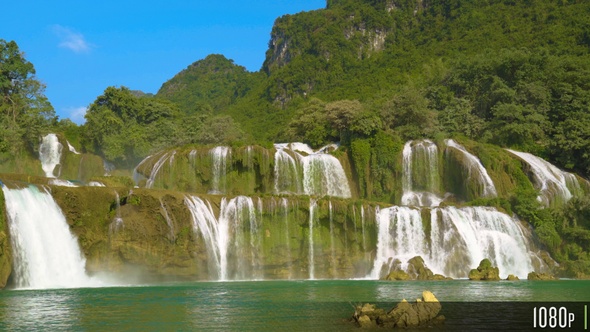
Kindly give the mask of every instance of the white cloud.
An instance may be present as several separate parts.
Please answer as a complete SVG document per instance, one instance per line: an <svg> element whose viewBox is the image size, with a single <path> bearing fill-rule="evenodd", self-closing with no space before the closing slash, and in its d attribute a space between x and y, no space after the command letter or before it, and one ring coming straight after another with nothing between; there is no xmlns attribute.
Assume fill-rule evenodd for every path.
<svg viewBox="0 0 590 332"><path fill-rule="evenodd" d="M75 123L79 125L83 124L85 122L85 118L84 117L87 111L87 107L78 107L74 108L71 108L67 109L67 113L69 114L69 118Z"/></svg>
<svg viewBox="0 0 590 332"><path fill-rule="evenodd" d="M90 51L93 45L87 42L82 34L75 31L69 28L58 25L54 25L52 28L53 31L60 40L59 46L63 48L67 48L76 53L84 53Z"/></svg>

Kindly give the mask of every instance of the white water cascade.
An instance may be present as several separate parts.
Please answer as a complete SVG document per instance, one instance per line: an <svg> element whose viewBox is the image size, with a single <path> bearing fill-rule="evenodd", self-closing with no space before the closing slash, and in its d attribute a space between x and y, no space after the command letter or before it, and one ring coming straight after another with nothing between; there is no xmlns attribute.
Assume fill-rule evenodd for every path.
<svg viewBox="0 0 590 332"><path fill-rule="evenodd" d="M230 148L225 146L218 146L212 149L211 149L209 153L212 159L212 182L211 187L210 194L221 194L225 193L226 188L226 184L227 164L228 158L231 152Z"/></svg>
<svg viewBox="0 0 590 332"><path fill-rule="evenodd" d="M50 194L33 186L21 189L9 189L3 186L2 188L5 198L8 218L8 222L14 258L13 278L16 288L44 289L51 288L71 288L96 286L97 282L92 280L85 274L85 259L81 253L76 237L71 232L64 216Z"/></svg>
<svg viewBox="0 0 590 332"><path fill-rule="evenodd" d="M229 244L227 253L230 260L235 263L235 269L229 271L234 279L242 280L249 279L263 279L263 274L261 270L263 262L261 243L261 231L254 202L251 197L243 196L237 196L228 201L224 198L221 203L221 207L219 223L228 224L230 229L230 233L233 237L232 241L227 243Z"/></svg>
<svg viewBox="0 0 590 332"><path fill-rule="evenodd" d="M309 279L314 281L315 277L315 268L314 245L314 224L316 223L315 218L315 210L317 205L315 200L311 198L310 202L309 213L309 252L308 257L309 261L308 266L309 264Z"/></svg>
<svg viewBox="0 0 590 332"><path fill-rule="evenodd" d="M370 278L378 278L387 273L392 266L395 259L399 259L402 268L406 269L408 260L416 256L421 256L426 264L433 272L456 278L466 278L470 270L476 267L482 259L489 258L493 265L499 267L501 276L505 277L510 273L525 279L529 272L534 270L531 257L535 256L531 249L518 221L490 207L475 207L457 208L453 207L433 208L430 212L430 232L426 234L421 209L394 206L377 211L378 236L377 251Z"/></svg>
<svg viewBox="0 0 590 332"><path fill-rule="evenodd" d="M218 220L214 215L212 207L208 201L204 201L198 197L194 196L187 196L184 201L190 212L192 217L194 231L200 234L207 248L210 276L219 280L227 280L227 250L230 236L229 231L229 226L226 220Z"/></svg>
<svg viewBox="0 0 590 332"><path fill-rule="evenodd" d="M169 165L171 166L174 160L174 157L176 153L176 151L170 151L172 152L167 152L163 154L160 158L153 166L148 179L147 180L146 184L146 188L152 188L158 174L167 161L169 161Z"/></svg>
<svg viewBox="0 0 590 332"><path fill-rule="evenodd" d="M287 144L275 144L275 148L276 150L274 158L275 162L274 173L274 189L276 194L280 194L284 193L289 194L298 194L303 192L301 177L303 171L300 165L294 156L287 152Z"/></svg>
<svg viewBox="0 0 590 332"><path fill-rule="evenodd" d="M55 134L49 134L43 137L42 142L39 148L39 158L41 162L43 170L48 178L54 178L59 176L59 168L57 176L55 175L56 167L60 164L61 154L63 146L62 145Z"/></svg>
<svg viewBox="0 0 590 332"><path fill-rule="evenodd" d="M66 140L70 153L71 152L75 154L79 154L77 155L81 154L76 150L74 146L72 146L70 142Z"/></svg>
<svg viewBox="0 0 590 332"><path fill-rule="evenodd" d="M288 199L284 197L280 199L280 206L283 214L284 232L285 246L286 250L285 250L287 258L289 275L289 279L292 279L293 271L291 252L290 238L289 225L289 203Z"/></svg>
<svg viewBox="0 0 590 332"><path fill-rule="evenodd" d="M403 154L403 167L402 182L403 192L401 201L401 205L408 206L437 206L442 202L442 198L436 195L439 189L439 177L438 148L435 143L429 140L423 140L421 141L409 141L404 145Z"/></svg>
<svg viewBox="0 0 590 332"><path fill-rule="evenodd" d="M209 202L194 196L187 196L184 201L191 213L195 233L199 234L205 243L209 258L209 266L210 276L219 280L231 280L260 279L263 275L261 269L264 260L261 254L261 230L259 226L254 203L250 197L238 196L228 201L223 197L221 204L219 217L216 217Z"/></svg>
<svg viewBox="0 0 590 332"><path fill-rule="evenodd" d="M530 166L532 174L532 181L536 189L540 191L539 195L537 198L543 205L548 206L555 202L564 203L573 197L572 191L577 192L581 191L579 182L574 174L562 171L550 163L540 158L529 153L516 151L508 149L506 150L517 156L524 161Z"/></svg>
<svg viewBox="0 0 590 332"><path fill-rule="evenodd" d="M275 144L275 193L291 193L296 190L295 194L300 194L322 196L330 196L346 198L351 197L351 193L347 178L343 168L338 159L326 152L330 149L337 149L336 145L332 144L315 151L305 144L301 143L290 143L288 144Z"/></svg>
<svg viewBox="0 0 590 332"><path fill-rule="evenodd" d="M465 181L470 182L476 182L481 189L481 197L497 197L497 192L495 186L487 171L478 158L470 153L461 145L451 139L446 139L445 142L447 149L455 149L461 152L465 158L464 166L468 169L468 175Z"/></svg>
<svg viewBox="0 0 590 332"><path fill-rule="evenodd" d="M109 232L111 235L115 234L121 229L124 227L124 222L122 216L121 218L121 214L120 207L121 209L120 201L120 197L117 191L114 191L115 195L115 199L116 207L115 217L109 226Z"/></svg>

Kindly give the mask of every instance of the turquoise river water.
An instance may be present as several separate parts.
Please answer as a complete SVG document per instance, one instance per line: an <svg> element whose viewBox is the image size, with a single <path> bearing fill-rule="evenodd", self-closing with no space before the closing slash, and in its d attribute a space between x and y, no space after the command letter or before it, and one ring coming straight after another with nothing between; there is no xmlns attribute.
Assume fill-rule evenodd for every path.
<svg viewBox="0 0 590 332"><path fill-rule="evenodd" d="M69 289L31 290L7 290L0 292L0 330L17 331L177 331L200 330L223 331L360 331L350 320L354 310L353 305L369 302L388 309L404 298L410 301L420 297L423 290L431 290L442 303L442 312L447 318L444 330L464 330L474 327L489 326L487 321L505 321L504 330L511 327L510 316L498 309L510 301L534 302L539 304L562 301L576 301L571 305L581 308L590 303L590 281L567 280L538 282L527 281L475 282L464 280L433 282L391 282L368 280L304 280L298 281L197 282L154 285ZM471 311L489 310L496 312L480 317ZM579 322L584 319L580 310L575 319ZM528 309L518 315L530 315ZM483 301L494 301L478 307Z"/></svg>

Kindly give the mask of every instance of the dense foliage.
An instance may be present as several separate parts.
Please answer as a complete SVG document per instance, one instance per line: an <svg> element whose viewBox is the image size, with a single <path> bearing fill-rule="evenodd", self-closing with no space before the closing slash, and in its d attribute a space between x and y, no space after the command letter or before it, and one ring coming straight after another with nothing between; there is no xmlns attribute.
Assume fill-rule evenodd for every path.
<svg viewBox="0 0 590 332"><path fill-rule="evenodd" d="M272 31L265 62L259 72L249 72L220 55L212 55L191 65L163 85L156 96L137 94L126 88L109 87L89 107L85 125L79 127L68 121L57 122L43 91L43 85L35 79L33 66L25 59L14 42L0 41L0 152L19 151L26 146L32 153L38 144L39 135L52 126L87 151L98 154L122 167L131 168L142 158L166 147L188 144L239 144L253 141L267 146L269 142L300 140L317 147L333 141L340 141L356 176L361 197L391 202L401 189L392 181L401 163L396 159L406 139L456 137L470 141L531 152L586 178L590 176L590 10L590 2L571 0L363 0L328 0L326 9L284 16L277 19ZM486 166L501 168L514 177L502 186L502 197L485 203L516 214L533 225L540 240L572 273L590 273L589 198L576 198L563 207L541 209L534 191L524 173L493 148L480 150L479 157Z"/></svg>
<svg viewBox="0 0 590 332"><path fill-rule="evenodd" d="M57 121L53 108L44 94L44 86L35 76L35 70L33 64L26 60L23 53L19 49L15 41L8 42L0 38L0 153L7 153L8 157L27 152L31 153L37 150L39 136Z"/></svg>
<svg viewBox="0 0 590 332"><path fill-rule="evenodd" d="M169 146L197 143L204 144L215 144L230 143L242 140L244 135L232 118L228 116L213 116L209 108L205 106L201 108L196 112L188 115L180 112L177 105L167 100L147 96L137 97L127 88L108 87L103 94L97 98L95 102L91 104L86 114L86 122L83 127L83 144L86 149L102 156L120 166L131 168L135 166L139 160L151 153Z"/></svg>

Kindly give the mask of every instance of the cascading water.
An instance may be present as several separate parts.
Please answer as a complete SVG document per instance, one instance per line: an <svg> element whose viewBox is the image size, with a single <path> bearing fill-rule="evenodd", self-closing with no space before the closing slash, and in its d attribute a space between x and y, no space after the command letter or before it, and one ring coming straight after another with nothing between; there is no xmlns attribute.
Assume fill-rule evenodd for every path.
<svg viewBox="0 0 590 332"><path fill-rule="evenodd" d="M394 206L377 211L378 235L377 252L370 278L379 278L388 272L394 260L399 259L405 269L409 259L416 256L421 256L427 265L433 272L456 278L466 278L469 270L476 267L483 258L489 258L495 266L499 267L501 275L514 274L524 279L534 268L530 257L534 255L518 221L489 207L470 207L462 208L448 207L431 209L430 232L426 234L421 210L407 207Z"/></svg>
<svg viewBox="0 0 590 332"><path fill-rule="evenodd" d="M132 177L135 184L138 185L141 180L146 179L146 177L137 170L145 163L149 160L151 159L152 155L149 155L143 159L133 170ZM106 172L106 166L105 168L105 174Z"/></svg>
<svg viewBox="0 0 590 332"><path fill-rule="evenodd" d="M332 203L333 202L329 201L329 211L330 233L330 258L331 262L330 262L334 275L336 271L337 270L336 263L335 237L334 225L333 214L333 208Z"/></svg>
<svg viewBox="0 0 590 332"><path fill-rule="evenodd" d="M301 174L303 171L295 157L294 157L286 151L288 144L274 144L276 150L274 160L275 160L274 173L275 178L274 187L276 195L284 193L291 194L303 193Z"/></svg>
<svg viewBox="0 0 590 332"><path fill-rule="evenodd" d="M451 139L446 139L445 142L447 149L455 149L463 154L464 157L463 162L468 171L468 175L465 181L470 182L474 182L478 185L476 187L482 188L480 195L482 197L497 197L497 192L495 186L487 171L483 166L478 158L470 153L461 145Z"/></svg>
<svg viewBox="0 0 590 332"><path fill-rule="evenodd" d="M120 229L124 227L124 222L121 216L120 207L120 197L117 191L114 191L115 195L116 211L116 215L115 217L109 226L109 232L112 236L112 234L116 234Z"/></svg>
<svg viewBox="0 0 590 332"><path fill-rule="evenodd" d="M340 197L347 198L351 197L351 192L346 175L338 159L331 155L325 152L329 149L334 149L338 147L332 144L314 152L308 145L301 143L291 143L289 144L275 144L275 193L292 193L295 189L297 194ZM290 150L291 154L286 151L284 150Z"/></svg>
<svg viewBox="0 0 590 332"><path fill-rule="evenodd" d="M66 140L70 153L71 152L75 154L79 154L77 155L81 154L75 149L76 148L72 146L70 142Z"/></svg>
<svg viewBox="0 0 590 332"><path fill-rule="evenodd" d="M163 154L160 158L154 165L151 170L149 178L147 180L146 184L146 188L152 188L158 174L167 161L170 161L169 165L172 165L176 151L170 151L172 152L167 152Z"/></svg>
<svg viewBox="0 0 590 332"><path fill-rule="evenodd" d="M43 170L48 178L54 178L59 176L59 169L57 176L55 175L56 167L60 164L61 154L63 146L62 145L55 134L49 134L43 137L42 142L39 148L39 158L41 162Z"/></svg>
<svg viewBox="0 0 590 332"><path fill-rule="evenodd" d="M164 203L161 198L159 199L162 212L170 231L170 239L173 240L175 239L174 225L172 219L171 219L166 207L164 204Z"/></svg>
<svg viewBox="0 0 590 332"><path fill-rule="evenodd" d="M404 145L403 154L403 168L402 181L403 193L401 201L401 205L410 206L438 206L443 200L435 194L439 191L439 184L438 147L431 140L423 140L421 141L409 141Z"/></svg>
<svg viewBox="0 0 590 332"><path fill-rule="evenodd" d="M314 243L314 231L315 217L316 201L313 199L310 200L309 215L309 252L308 256L309 260L309 279L311 280L315 279L315 266Z"/></svg>
<svg viewBox="0 0 590 332"><path fill-rule="evenodd" d="M212 182L211 187L210 194L221 194L225 193L226 188L226 184L227 164L228 158L231 152L230 148L225 146L218 146L212 149L211 149L209 153L212 159Z"/></svg>
<svg viewBox="0 0 590 332"><path fill-rule="evenodd" d="M263 262L261 243L261 232L256 215L256 209L252 198L244 196L238 196L228 201L222 200L220 215L220 223L229 223L233 236L233 242L229 242L229 247L228 254L236 264L236 268L232 272L234 279L261 279L263 276L261 269Z"/></svg>
<svg viewBox="0 0 590 332"><path fill-rule="evenodd" d="M517 156L524 161L530 166L532 181L536 189L540 191L539 195L537 198L544 206L549 206L554 203L563 204L573 197L570 188L575 191L580 192L580 185L574 174L562 171L548 162L540 158L529 153L521 152L508 149L506 150Z"/></svg>
<svg viewBox="0 0 590 332"><path fill-rule="evenodd" d="M293 274L293 270L291 252L290 240L289 223L289 202L287 198L281 198L280 203L281 208L283 213L284 230L285 238L285 248L287 255L288 269L289 275L289 279L291 279Z"/></svg>
<svg viewBox="0 0 590 332"><path fill-rule="evenodd" d="M209 257L208 261L209 265L210 277L219 280L228 280L227 265L227 252L230 235L228 220L224 219L218 220L215 216L212 208L209 202L206 202L195 196L187 196L184 201L191 214L193 223L193 228L196 233L200 234L205 244Z"/></svg>
<svg viewBox="0 0 590 332"><path fill-rule="evenodd" d="M433 209L431 213L431 231L430 238L431 246L430 255L428 259L434 268L449 276L464 277L468 274L469 270L477 266L482 259L489 258L495 266L499 268L501 274L505 279L510 273L522 278L526 278L527 274L533 270L529 245L518 221L490 207L468 207L462 208L446 207Z"/></svg>
<svg viewBox="0 0 590 332"><path fill-rule="evenodd" d="M48 192L39 190L36 186L20 189L9 189L3 186L2 189L5 197L10 235L14 258L13 280L17 288L45 289L50 288L66 288L95 286L97 283L89 278L85 272L85 260L81 253L76 237L71 234L67 222L59 207Z"/></svg>
<svg viewBox="0 0 590 332"><path fill-rule="evenodd" d="M215 271L211 277L220 280L232 280L259 279L263 277L261 269L263 262L261 246L261 231L256 216L256 209L251 197L239 196L228 201L223 197L221 204L219 217L216 218L210 205L196 196L185 197L185 202L192 215L194 231L201 236L205 244L209 257L210 271Z"/></svg>
<svg viewBox="0 0 590 332"><path fill-rule="evenodd" d="M408 207L402 207L394 206L389 208L381 209L376 212L377 218L378 232L377 249L373 269L370 275L371 278L377 279L388 272L392 259L398 259L404 264L411 258L419 255L424 257L426 251L425 244L425 237L422 225L420 210Z"/></svg>

